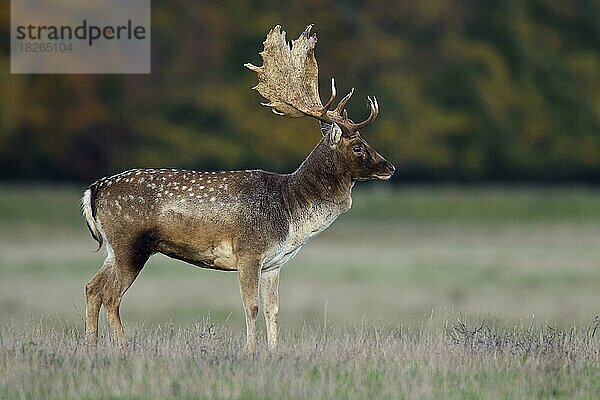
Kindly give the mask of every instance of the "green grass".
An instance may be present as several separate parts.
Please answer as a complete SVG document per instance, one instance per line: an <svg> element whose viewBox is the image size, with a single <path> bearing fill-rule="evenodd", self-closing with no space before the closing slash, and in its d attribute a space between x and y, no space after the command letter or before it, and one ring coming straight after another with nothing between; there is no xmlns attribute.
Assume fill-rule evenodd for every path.
<svg viewBox="0 0 600 400"><path fill-rule="evenodd" d="M357 188L351 219L365 220L427 222L435 223L446 222L466 223L551 222L565 221L571 223L600 222L600 190L595 188L575 187L462 187L451 186L431 187L410 187L392 188L378 184L372 184L372 190Z"/></svg>
<svg viewBox="0 0 600 400"><path fill-rule="evenodd" d="M75 227L81 223L81 215L79 211L79 202L83 194L84 187L81 188L33 184L29 185L0 185L0 224L7 225L52 226L68 226Z"/></svg>
<svg viewBox="0 0 600 400"><path fill-rule="evenodd" d="M87 355L82 346L85 283L96 272L103 260L80 215L78 202L83 188L35 186L0 186L0 398L462 398L596 398L600 396L597 335L591 339L587 327L594 324L600 302L600 190L580 187L548 188L517 188L401 187L394 190L378 185L356 185L353 209L303 249L281 272L281 352L272 358L261 351L255 360L238 357L243 339L243 317L236 274L198 269L162 256L152 258L123 300L121 315L133 347L129 355L119 355L103 321L100 352ZM456 322L456 315L473 322L464 326ZM484 319L485 327L478 330L475 322ZM210 323L197 323L210 317Z"/></svg>
<svg viewBox="0 0 600 400"><path fill-rule="evenodd" d="M19 326L11 325L0 328L0 399L60 399L73 398L106 399L222 398L241 399L336 398L351 399L481 399L531 398L580 399L598 398L600 391L597 321L582 330L560 330L550 327L531 326L512 328L494 322L478 321L472 324L457 320L443 327L425 326L416 332L406 333L402 329L388 330L378 327L361 327L353 329L307 328L294 332L284 332L281 349L273 355L260 351L254 358L240 355L241 335L206 321L182 327L170 324L134 328L128 352L120 353L110 339L102 338L98 352L87 352L83 344L83 336L79 330L49 330L42 324Z"/></svg>

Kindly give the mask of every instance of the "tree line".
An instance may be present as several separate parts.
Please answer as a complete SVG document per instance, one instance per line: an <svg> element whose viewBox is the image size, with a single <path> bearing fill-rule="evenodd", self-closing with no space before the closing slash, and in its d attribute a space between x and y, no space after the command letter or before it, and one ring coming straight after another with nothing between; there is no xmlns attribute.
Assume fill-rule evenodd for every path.
<svg viewBox="0 0 600 400"><path fill-rule="evenodd" d="M62 180L85 181L132 167L175 167L201 169L265 168L282 172L293 171L320 138L317 122L306 119L295 120L278 117L260 105L261 97L251 89L257 77L242 66L246 61L261 65L259 53L267 30L280 23L292 39L309 23L315 23L322 99L329 97L329 79L334 76L341 94L353 87L357 90L347 108L356 121L367 116L366 95L376 95L382 110L376 122L362 133L370 143L399 168L394 180L483 182L492 181L600 181L600 1L515 0L510 2L452 1L338 1L310 0L301 2L243 1L152 0L152 74L143 75L9 75L10 53L8 41L0 41L0 180ZM0 7L0 34L9 38L10 23L7 5Z"/></svg>

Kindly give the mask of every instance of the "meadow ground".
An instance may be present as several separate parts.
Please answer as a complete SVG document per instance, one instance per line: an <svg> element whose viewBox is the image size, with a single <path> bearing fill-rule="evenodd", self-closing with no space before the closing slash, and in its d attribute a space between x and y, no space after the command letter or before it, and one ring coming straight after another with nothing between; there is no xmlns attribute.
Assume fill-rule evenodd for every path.
<svg viewBox="0 0 600 400"><path fill-rule="evenodd" d="M83 346L84 285L103 262L78 212L79 187L0 186L0 398L458 398L600 398L599 336L596 315L600 313L600 190L577 187L547 188L522 187L468 188L400 187L394 191L375 184L357 187L352 210L306 247L281 271L281 349L275 356L264 353L264 340L256 359L238 356L243 340L243 319L236 274L198 269L160 256L153 257L124 298L121 313L131 345L128 354L119 353L103 321L99 352L87 353Z"/></svg>

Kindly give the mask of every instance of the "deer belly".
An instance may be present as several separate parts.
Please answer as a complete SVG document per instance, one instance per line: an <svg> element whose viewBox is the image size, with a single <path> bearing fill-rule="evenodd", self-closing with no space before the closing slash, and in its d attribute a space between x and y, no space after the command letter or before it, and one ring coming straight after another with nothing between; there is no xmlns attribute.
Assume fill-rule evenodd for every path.
<svg viewBox="0 0 600 400"><path fill-rule="evenodd" d="M216 243L198 244L194 244L171 241L159 241L157 248L159 252L168 256L200 267L214 269L229 271L237 270L236 257L233 251L232 240L224 240Z"/></svg>

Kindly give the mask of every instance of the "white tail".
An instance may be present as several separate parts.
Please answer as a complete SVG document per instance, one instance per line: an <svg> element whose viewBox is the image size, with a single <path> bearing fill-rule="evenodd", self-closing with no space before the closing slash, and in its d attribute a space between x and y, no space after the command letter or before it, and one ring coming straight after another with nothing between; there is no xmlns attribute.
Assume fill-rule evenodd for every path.
<svg viewBox="0 0 600 400"><path fill-rule="evenodd" d="M87 189L84 193L81 203L82 213L85 219L88 228L93 238L97 241L99 245L98 250L100 249L103 243L103 238L97 226L93 213L91 195L91 189Z"/></svg>

